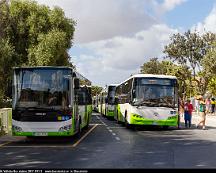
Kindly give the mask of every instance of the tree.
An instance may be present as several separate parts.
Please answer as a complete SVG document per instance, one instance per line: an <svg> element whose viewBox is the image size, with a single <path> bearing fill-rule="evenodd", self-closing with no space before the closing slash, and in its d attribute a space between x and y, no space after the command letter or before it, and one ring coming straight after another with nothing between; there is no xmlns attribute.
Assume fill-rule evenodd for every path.
<svg viewBox="0 0 216 173"><path fill-rule="evenodd" d="M211 45L207 51L207 52L201 63L202 63L203 69L202 73L201 74L206 81L208 81L207 85L205 87L214 95L216 95L216 60L216 39L215 42Z"/></svg>
<svg viewBox="0 0 216 173"><path fill-rule="evenodd" d="M165 45L164 53L168 56L166 57L181 65L188 66L192 71L193 76L193 80L191 80L190 85L192 85L192 82L195 81L197 82L197 86L198 91L200 94L204 94L206 90L205 90L208 83L208 78L204 78L205 79L205 83L203 86L203 78L197 78L196 79L196 75L200 72L201 72L201 62L212 41L213 39L214 41L215 34L209 33L207 33L202 36L200 36L197 32L191 33L191 31L189 30L183 34L177 33L179 34L174 34L171 38L171 43L166 46ZM196 72L198 69L198 73Z"/></svg>
<svg viewBox="0 0 216 173"><path fill-rule="evenodd" d="M92 91L91 89L92 93L92 96L96 96L97 95L101 92L103 88L98 86L92 86Z"/></svg>
<svg viewBox="0 0 216 173"><path fill-rule="evenodd" d="M164 71L163 66L158 60L158 58L150 58L150 60L142 65L140 71L141 73L146 74L164 74Z"/></svg>
<svg viewBox="0 0 216 173"><path fill-rule="evenodd" d="M14 47L10 44L8 40L2 39L0 39L0 108L2 105L2 101L5 96L5 95L10 96L10 92L7 90L11 89L9 87L9 83L11 79L11 69L10 71L11 66L15 65L14 56Z"/></svg>

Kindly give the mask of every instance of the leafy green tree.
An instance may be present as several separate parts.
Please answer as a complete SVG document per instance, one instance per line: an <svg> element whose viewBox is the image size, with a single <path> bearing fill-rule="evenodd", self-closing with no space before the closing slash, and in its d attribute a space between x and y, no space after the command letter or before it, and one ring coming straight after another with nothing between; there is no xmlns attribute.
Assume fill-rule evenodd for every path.
<svg viewBox="0 0 216 173"><path fill-rule="evenodd" d="M34 47L29 49L29 55L28 53L29 61L29 65L33 66L37 66L37 65L41 66L68 65L69 60L67 55L66 57L65 54L65 50L67 46L65 42L66 36L66 34L57 30L52 30L54 31L51 31L47 34L43 34L39 35L38 40L38 45Z"/></svg>
<svg viewBox="0 0 216 173"><path fill-rule="evenodd" d="M9 89L10 91L9 85L11 78L11 69L10 71L11 66L15 65L14 56L14 47L10 44L8 40L2 39L0 39L0 106L2 106L2 103L3 99L5 96L6 95L10 96L10 94Z"/></svg>
<svg viewBox="0 0 216 173"><path fill-rule="evenodd" d="M188 66L192 69L194 77L195 77L196 71L196 67L200 67L200 63L202 58L203 58L203 53L204 45L203 40L199 35L197 32L191 33L191 31L189 30L183 34L178 33L173 35L171 38L171 43L165 46L164 53L167 54L167 58L171 58L170 59L175 61L182 65L190 65Z"/></svg>
<svg viewBox="0 0 216 173"><path fill-rule="evenodd" d="M203 58L201 63L202 63L203 70L201 74L205 81L209 81L208 82L205 86L214 96L216 93L216 60L216 40L215 38L215 42L211 45L207 51L207 52L204 58Z"/></svg>
<svg viewBox="0 0 216 173"><path fill-rule="evenodd" d="M92 96L96 96L97 95L101 92L103 88L98 86L92 86L92 91L91 89L92 93Z"/></svg>
<svg viewBox="0 0 216 173"><path fill-rule="evenodd" d="M215 34L209 32L201 36L200 36L198 32L193 32L193 33L189 30L183 34L177 33L179 34L174 34L171 38L171 43L166 46L165 47L164 52L167 56L167 57L181 65L186 66L187 66L192 70L193 78L190 82L190 86L195 80L197 84L196 90L197 89L196 93L204 94L206 91L208 83L208 79L209 79L206 75L206 73L201 72L202 70L202 63L201 65L202 60L213 41L215 37ZM201 76L197 77L195 76L199 73Z"/></svg>
<svg viewBox="0 0 216 173"><path fill-rule="evenodd" d="M141 67L140 72L144 74L164 74L164 69L162 64L160 64L162 63L158 61L158 58L151 58L148 62L144 63Z"/></svg>

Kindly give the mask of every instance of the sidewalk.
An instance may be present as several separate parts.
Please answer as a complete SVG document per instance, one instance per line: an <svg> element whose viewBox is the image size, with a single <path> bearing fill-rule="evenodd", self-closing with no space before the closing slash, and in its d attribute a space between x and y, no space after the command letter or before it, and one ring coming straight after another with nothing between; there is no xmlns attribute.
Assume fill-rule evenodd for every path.
<svg viewBox="0 0 216 173"><path fill-rule="evenodd" d="M206 126L209 127L207 126L212 127L216 127L216 113L215 115L213 114L207 114L206 117ZM197 112L193 112L192 115L192 124L196 125L194 124L196 124L200 121L201 117L199 116ZM184 122L184 115L181 115L180 118L180 120L183 124Z"/></svg>

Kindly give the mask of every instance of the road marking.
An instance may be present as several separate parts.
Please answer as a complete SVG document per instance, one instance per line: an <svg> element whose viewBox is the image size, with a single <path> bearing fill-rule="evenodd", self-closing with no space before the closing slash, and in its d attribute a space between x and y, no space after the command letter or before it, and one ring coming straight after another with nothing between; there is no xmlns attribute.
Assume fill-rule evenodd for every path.
<svg viewBox="0 0 216 173"><path fill-rule="evenodd" d="M113 133L111 134L115 136L116 134L117 133Z"/></svg>
<svg viewBox="0 0 216 173"><path fill-rule="evenodd" d="M112 132L112 130L109 130L109 132Z"/></svg>
<svg viewBox="0 0 216 173"><path fill-rule="evenodd" d="M0 147L4 147L3 146L8 144L13 142L11 140L10 142L6 142L2 144L0 144Z"/></svg>
<svg viewBox="0 0 216 173"><path fill-rule="evenodd" d="M79 139L76 143L72 145L72 147L76 147L87 135L97 127L97 124L95 124L86 134Z"/></svg>
<svg viewBox="0 0 216 173"><path fill-rule="evenodd" d="M115 137L116 140L120 140L120 138L119 137Z"/></svg>
<svg viewBox="0 0 216 173"><path fill-rule="evenodd" d="M25 146L13 146L15 145L11 146L10 145L8 146L4 146L11 143L12 143L12 141L3 143L4 144L0 144L0 147L5 148L21 148L25 147L32 148L62 148L60 147L64 148L71 147L69 148L74 147L76 147L85 137L99 125L101 124L94 124L94 126L86 133L75 143L72 145L66 145L66 146L64 145L60 146L62 145L58 146L55 145L51 146L53 145L47 146L48 145L43 145L33 146L35 145L29 146L31 145Z"/></svg>
<svg viewBox="0 0 216 173"><path fill-rule="evenodd" d="M88 125L93 125L91 126L96 125L105 125L103 124L93 123Z"/></svg>

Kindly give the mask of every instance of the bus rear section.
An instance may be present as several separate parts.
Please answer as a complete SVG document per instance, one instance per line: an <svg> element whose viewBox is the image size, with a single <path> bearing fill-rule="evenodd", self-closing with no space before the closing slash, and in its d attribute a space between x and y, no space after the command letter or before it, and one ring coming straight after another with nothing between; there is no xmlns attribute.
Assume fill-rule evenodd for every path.
<svg viewBox="0 0 216 173"><path fill-rule="evenodd" d="M116 112L117 116L116 117L117 121L124 122L126 126L135 125L154 125L167 127L170 126L178 126L179 121L178 114L178 104L177 85L177 81L176 77L172 76L160 75L150 75L138 74L140 75L135 75L131 77L127 80L118 86L116 90L116 95L118 99L118 103L117 105Z"/></svg>

